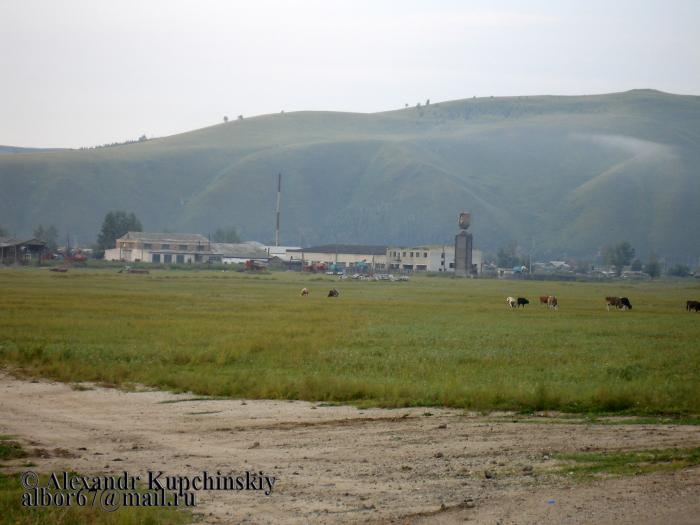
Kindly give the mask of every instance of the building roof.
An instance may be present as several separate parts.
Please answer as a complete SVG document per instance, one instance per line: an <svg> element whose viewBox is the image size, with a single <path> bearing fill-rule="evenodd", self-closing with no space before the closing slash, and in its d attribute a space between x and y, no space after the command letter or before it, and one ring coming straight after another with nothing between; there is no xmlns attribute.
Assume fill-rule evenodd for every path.
<svg viewBox="0 0 700 525"><path fill-rule="evenodd" d="M394 250L443 250L447 251L451 250L454 251L454 244L446 243L444 244L434 244L412 245L390 245L387 249Z"/></svg>
<svg viewBox="0 0 700 525"><path fill-rule="evenodd" d="M209 243L209 239L201 234L179 233L161 233L139 232L129 232L117 240L127 241L126 240L136 241L166 243L170 242L173 243Z"/></svg>
<svg viewBox="0 0 700 525"><path fill-rule="evenodd" d="M35 238L22 238L4 237L0 237L0 247L4 248L9 247L16 246L29 245L44 246L47 244L45 242Z"/></svg>
<svg viewBox="0 0 700 525"><path fill-rule="evenodd" d="M266 250L262 249L251 243L211 243L211 252L216 255L220 255L224 257L240 258L245 259L268 259L269 256Z"/></svg>
<svg viewBox="0 0 700 525"><path fill-rule="evenodd" d="M316 246L292 250L288 250L288 252L322 253L333 254L337 253L359 255L386 255L387 245L361 245L339 244L329 244L327 245Z"/></svg>

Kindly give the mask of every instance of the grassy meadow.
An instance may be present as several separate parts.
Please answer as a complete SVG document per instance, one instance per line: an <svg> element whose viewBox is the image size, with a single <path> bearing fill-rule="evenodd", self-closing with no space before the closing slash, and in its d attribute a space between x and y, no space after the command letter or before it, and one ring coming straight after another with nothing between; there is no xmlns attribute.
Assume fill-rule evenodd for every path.
<svg viewBox="0 0 700 525"><path fill-rule="evenodd" d="M561 410L576 412L625 412L641 414L700 414L700 314L685 312L686 299L700 299L700 283L689 281L638 283L580 283L451 279L442 277L417 277L408 282L338 281L332 277L283 273L256 275L229 272L161 270L147 275L119 274L112 270L73 269L62 275L39 268L0 269L0 365L17 372L71 382L94 381L128 388L137 383L175 391L190 391L199 395L310 400L394 407L419 405L461 407L472 409ZM634 308L630 311L605 311L605 295L628 295ZM529 307L511 312L504 303L507 295L529 297ZM549 311L537 304L537 295L558 295L560 311ZM342 293L338 299L326 298L326 292L335 285ZM308 298L298 296L303 285L312 290Z"/></svg>

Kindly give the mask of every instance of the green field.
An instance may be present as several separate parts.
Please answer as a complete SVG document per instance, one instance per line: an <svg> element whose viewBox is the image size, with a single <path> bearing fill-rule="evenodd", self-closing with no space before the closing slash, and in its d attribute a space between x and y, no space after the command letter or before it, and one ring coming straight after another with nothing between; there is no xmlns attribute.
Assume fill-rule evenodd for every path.
<svg viewBox="0 0 700 525"><path fill-rule="evenodd" d="M332 278L281 272L260 276L231 272L155 270L149 275L118 274L111 270L75 270L57 275L44 269L0 269L0 364L15 371L69 382L94 381L127 387L138 383L176 391L190 391L199 395L293 399L395 407L416 405L523 410L555 409L575 412L700 413L700 314L685 312L686 299L700 299L700 284L693 281L638 283L562 283L417 277L408 282L338 282ZM605 311L605 295L628 295L634 307L632 311ZM533 304L524 310L512 311L505 306L506 295L529 297ZM557 294L561 308L555 313L534 303L543 294ZM324 297L333 285L342 292L338 300ZM299 297L301 286L310 287L310 298Z"/></svg>

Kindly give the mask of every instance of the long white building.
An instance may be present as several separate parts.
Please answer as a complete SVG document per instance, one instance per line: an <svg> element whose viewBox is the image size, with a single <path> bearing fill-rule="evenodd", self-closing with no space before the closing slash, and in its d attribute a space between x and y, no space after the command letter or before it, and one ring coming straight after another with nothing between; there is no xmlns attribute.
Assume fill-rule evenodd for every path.
<svg viewBox="0 0 700 525"><path fill-rule="evenodd" d="M455 264L455 250L454 245L422 245L409 247L397 246L391 246L387 248L387 262L390 270L395 270L407 272L419 272L423 271L436 272L454 272ZM482 256L481 252L477 250L473 250L472 255L472 261L477 267L477 272L481 274L482 260Z"/></svg>

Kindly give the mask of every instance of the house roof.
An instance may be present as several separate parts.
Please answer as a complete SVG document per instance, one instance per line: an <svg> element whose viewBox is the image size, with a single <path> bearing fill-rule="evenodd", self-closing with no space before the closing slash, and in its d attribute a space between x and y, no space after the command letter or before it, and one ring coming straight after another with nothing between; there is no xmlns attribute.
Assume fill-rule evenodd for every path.
<svg viewBox="0 0 700 525"><path fill-rule="evenodd" d="M35 238L26 238L0 237L0 247L4 248L9 247L27 245L44 246L47 244L45 242Z"/></svg>
<svg viewBox="0 0 700 525"><path fill-rule="evenodd" d="M209 243L209 239L201 234L179 233L161 233L139 232L129 232L117 240L127 240L148 242L169 243L200 243L202 244Z"/></svg>
<svg viewBox="0 0 700 525"><path fill-rule="evenodd" d="M264 250L251 243L211 243L211 252L216 255L220 255L224 257L242 258L249 259L268 259L269 257L268 253Z"/></svg>
<svg viewBox="0 0 700 525"><path fill-rule="evenodd" d="M339 244L329 244L327 245L316 246L293 250L288 250L288 252L322 253L333 254L337 253L342 254L365 255L386 255L387 245L361 245Z"/></svg>

